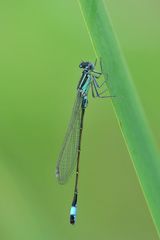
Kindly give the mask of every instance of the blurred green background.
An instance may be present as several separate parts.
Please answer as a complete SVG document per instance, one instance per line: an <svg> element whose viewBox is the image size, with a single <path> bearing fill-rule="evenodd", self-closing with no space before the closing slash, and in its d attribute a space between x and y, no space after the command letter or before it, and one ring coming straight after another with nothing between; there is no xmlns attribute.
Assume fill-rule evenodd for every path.
<svg viewBox="0 0 160 240"><path fill-rule="evenodd" d="M59 186L55 178L55 165L70 115L75 96L75 91L81 72L78 66L81 59L94 61L95 57L77 2L73 0L50 1L32 0L17 1L4 0L0 2L0 139L0 240L49 240L53 239L66 240L92 239L129 240L159 240L150 215L117 122L110 100L90 99L85 121L80 168L80 179L77 223L74 227L69 224L69 211L72 198L74 182L74 175L66 186ZM107 0L107 5L121 46L141 100L150 126L158 146L160 138L159 124L160 120L159 103L160 73L159 68L160 44L160 17L159 13L160 5L158 0L133 1L129 0L115 1Z"/></svg>

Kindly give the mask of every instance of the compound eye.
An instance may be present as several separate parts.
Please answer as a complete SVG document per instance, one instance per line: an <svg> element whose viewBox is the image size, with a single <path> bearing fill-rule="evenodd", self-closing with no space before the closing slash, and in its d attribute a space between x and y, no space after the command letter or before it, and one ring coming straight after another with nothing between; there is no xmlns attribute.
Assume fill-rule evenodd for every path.
<svg viewBox="0 0 160 240"><path fill-rule="evenodd" d="M80 63L79 67L81 68L85 67L82 65L84 65L83 61L82 63Z"/></svg>

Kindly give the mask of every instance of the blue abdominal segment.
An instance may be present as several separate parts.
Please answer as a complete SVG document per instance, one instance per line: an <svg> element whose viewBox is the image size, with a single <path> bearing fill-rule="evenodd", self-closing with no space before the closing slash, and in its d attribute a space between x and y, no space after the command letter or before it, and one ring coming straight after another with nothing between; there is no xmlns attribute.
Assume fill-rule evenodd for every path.
<svg viewBox="0 0 160 240"><path fill-rule="evenodd" d="M76 220L77 207L76 206L72 206L70 212L70 223L74 225Z"/></svg>

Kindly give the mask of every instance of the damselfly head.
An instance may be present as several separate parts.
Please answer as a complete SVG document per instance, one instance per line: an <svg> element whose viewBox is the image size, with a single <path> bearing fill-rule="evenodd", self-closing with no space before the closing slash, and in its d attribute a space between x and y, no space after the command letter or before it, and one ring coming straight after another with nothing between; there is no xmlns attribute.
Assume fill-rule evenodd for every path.
<svg viewBox="0 0 160 240"><path fill-rule="evenodd" d="M93 70L94 68L94 64L90 62L84 62L84 61L80 63L79 67L87 70Z"/></svg>

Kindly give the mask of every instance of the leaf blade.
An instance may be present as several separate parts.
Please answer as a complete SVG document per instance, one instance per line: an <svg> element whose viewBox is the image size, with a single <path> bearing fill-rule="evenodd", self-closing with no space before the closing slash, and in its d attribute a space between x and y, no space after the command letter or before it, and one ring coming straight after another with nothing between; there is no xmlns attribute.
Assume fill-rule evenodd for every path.
<svg viewBox="0 0 160 240"><path fill-rule="evenodd" d="M96 54L102 58L104 75L106 78L108 73L109 77L108 86L111 95L115 96L117 97L112 99L114 109L124 138L136 172L138 178L147 203L158 233L160 234L160 161L160 156L151 133L136 91L122 54L110 20L103 0L78 0L81 10L83 16Z"/></svg>

